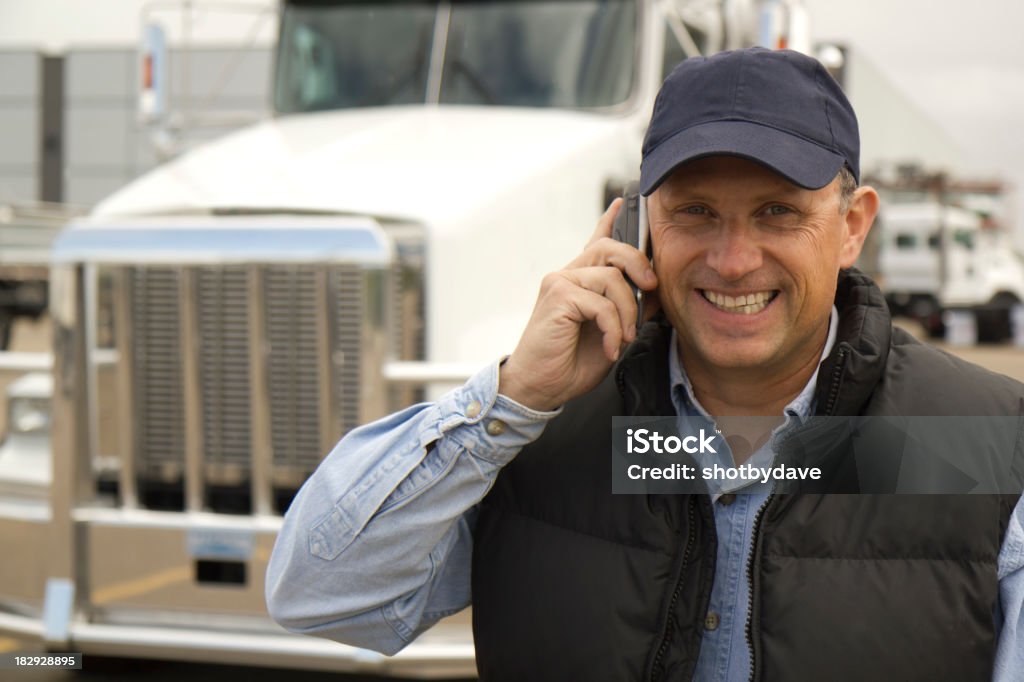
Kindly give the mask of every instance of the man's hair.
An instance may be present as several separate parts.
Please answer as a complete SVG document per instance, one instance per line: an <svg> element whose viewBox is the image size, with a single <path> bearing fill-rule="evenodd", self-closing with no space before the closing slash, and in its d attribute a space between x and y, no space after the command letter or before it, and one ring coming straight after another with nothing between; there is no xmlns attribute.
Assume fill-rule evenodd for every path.
<svg viewBox="0 0 1024 682"><path fill-rule="evenodd" d="M851 170L845 164L838 173L840 198L839 212L843 215L849 208L858 185L856 180Z"/></svg>

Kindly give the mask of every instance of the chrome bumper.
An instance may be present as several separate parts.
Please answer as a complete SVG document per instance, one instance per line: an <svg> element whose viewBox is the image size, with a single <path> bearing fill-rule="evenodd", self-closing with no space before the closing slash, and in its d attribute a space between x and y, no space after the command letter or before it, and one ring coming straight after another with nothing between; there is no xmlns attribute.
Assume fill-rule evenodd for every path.
<svg viewBox="0 0 1024 682"><path fill-rule="evenodd" d="M459 677L476 677L473 643L457 640L454 632L429 633L392 657L330 641L286 633L274 634L249 634L156 627L144 627L71 622L68 650L106 656L195 661L210 663L382 674L420 679ZM0 613L0 633L25 639L42 639L44 627L41 619Z"/></svg>

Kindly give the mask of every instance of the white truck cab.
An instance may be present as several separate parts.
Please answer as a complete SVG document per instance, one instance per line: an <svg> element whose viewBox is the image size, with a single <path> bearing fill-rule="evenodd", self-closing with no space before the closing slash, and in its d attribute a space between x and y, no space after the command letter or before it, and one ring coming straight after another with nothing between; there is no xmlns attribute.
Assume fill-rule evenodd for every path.
<svg viewBox="0 0 1024 682"><path fill-rule="evenodd" d="M1005 232L985 227L982 217L974 211L933 201L886 204L875 228L879 232L878 273L891 308L898 314L905 314L921 321L929 332L938 336L942 330L942 313L951 310L967 311L975 315L979 340L1004 341L1012 332L1010 325L1013 309L1024 300L1024 262L1013 248Z"/></svg>
<svg viewBox="0 0 1024 682"><path fill-rule="evenodd" d="M47 494L0 480L0 541L20 551L0 564L0 632L42 639L48 648L114 656L174 658L243 664L367 671L419 677L474 675L472 637L465 613L442 623L394 657L287 633L267 618L263 598L264 570L287 503L321 458L350 428L443 390L513 347L529 315L541 276L569 261L585 243L603 209L638 172L641 141L662 76L684 56L759 43L807 50L805 14L799 1L539 0L516 2L289 2L282 4L272 119L187 153L126 186L68 227L55 244L50 277L54 346Z"/></svg>

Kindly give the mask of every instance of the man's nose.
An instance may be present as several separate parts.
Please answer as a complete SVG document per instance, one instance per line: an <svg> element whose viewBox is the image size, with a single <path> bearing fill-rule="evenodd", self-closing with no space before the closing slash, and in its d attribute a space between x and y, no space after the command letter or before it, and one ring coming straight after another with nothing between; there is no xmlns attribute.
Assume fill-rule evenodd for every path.
<svg viewBox="0 0 1024 682"><path fill-rule="evenodd" d="M723 280L730 281L738 280L762 266L762 253L759 245L751 233L751 228L745 225L731 224L721 228L707 253L707 263Z"/></svg>

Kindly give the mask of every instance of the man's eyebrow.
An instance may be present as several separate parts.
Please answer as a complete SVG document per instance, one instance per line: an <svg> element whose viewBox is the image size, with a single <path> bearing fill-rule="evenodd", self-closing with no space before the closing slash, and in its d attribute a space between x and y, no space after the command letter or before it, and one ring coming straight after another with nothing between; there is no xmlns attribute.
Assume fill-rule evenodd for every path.
<svg viewBox="0 0 1024 682"><path fill-rule="evenodd" d="M810 191L798 186L786 183L754 195L753 198L757 200L761 200L765 201L782 197L786 198L790 197L805 196Z"/></svg>
<svg viewBox="0 0 1024 682"><path fill-rule="evenodd" d="M697 187L687 186L676 188L666 188L664 195L664 200L670 203L677 203L683 201L693 201L708 202L716 199L714 193L698 185ZM781 183L770 188L759 190L755 193L750 193L749 198L754 202L760 202L783 198L790 198L806 195L809 191L798 186L787 183Z"/></svg>

